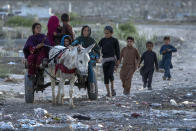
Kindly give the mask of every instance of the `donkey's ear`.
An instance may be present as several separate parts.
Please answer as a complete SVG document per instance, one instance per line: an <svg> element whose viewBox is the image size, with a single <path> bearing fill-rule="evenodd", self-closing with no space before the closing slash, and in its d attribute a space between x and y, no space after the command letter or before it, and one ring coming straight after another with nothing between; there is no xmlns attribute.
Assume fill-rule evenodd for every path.
<svg viewBox="0 0 196 131"><path fill-rule="evenodd" d="M96 43L93 43L93 44L86 48L85 50L87 53L91 52L92 48L94 47Z"/></svg>

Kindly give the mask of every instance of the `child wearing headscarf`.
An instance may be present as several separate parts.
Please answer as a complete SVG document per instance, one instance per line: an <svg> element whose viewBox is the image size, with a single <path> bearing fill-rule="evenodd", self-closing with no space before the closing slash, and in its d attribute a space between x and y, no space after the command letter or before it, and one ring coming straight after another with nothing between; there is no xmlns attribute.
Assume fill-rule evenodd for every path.
<svg viewBox="0 0 196 131"><path fill-rule="evenodd" d="M61 45L67 47L71 45L72 41L71 37L68 35L64 35L61 40Z"/></svg>
<svg viewBox="0 0 196 131"><path fill-rule="evenodd" d="M47 35L50 42L51 47L52 46L59 45L61 43L61 39L62 35L56 35L60 33L61 33L62 27L60 25L59 20L57 16L51 16L48 21L47 28L48 28L48 32Z"/></svg>
<svg viewBox="0 0 196 131"><path fill-rule="evenodd" d="M48 48L43 45L45 45L49 46L50 44L49 40L46 38L48 37L43 34L41 34L41 24L39 23L35 23L32 25L32 29L33 35L29 36L23 49L24 54L25 58L28 63L28 76L30 76L34 77L37 70L37 69L41 63L43 59L48 57Z"/></svg>
<svg viewBox="0 0 196 131"><path fill-rule="evenodd" d="M96 80L95 75L93 69L96 65L96 62L99 61L100 55L100 50L98 45L95 40L91 37L91 28L87 25L86 25L82 27L81 32L81 36L80 36L77 38L76 39L72 44L74 47L74 45L81 44L83 48L86 48L92 45L92 44L96 44L95 45L89 54L90 58L90 60L88 64L88 80L90 83L90 92L92 92L93 94L95 87L94 89L95 85L96 84L94 84Z"/></svg>

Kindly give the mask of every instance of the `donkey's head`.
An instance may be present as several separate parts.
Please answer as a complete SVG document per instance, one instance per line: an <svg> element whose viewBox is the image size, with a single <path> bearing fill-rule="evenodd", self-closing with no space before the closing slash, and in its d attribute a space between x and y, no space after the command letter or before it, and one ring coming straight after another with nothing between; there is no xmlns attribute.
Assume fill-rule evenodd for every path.
<svg viewBox="0 0 196 131"><path fill-rule="evenodd" d="M76 63L76 67L79 73L79 74L84 75L88 75L88 63L90 59L89 54L89 53L94 46L96 44L92 44L92 45L86 48L82 48L81 46L78 46L77 53L78 53Z"/></svg>
<svg viewBox="0 0 196 131"><path fill-rule="evenodd" d="M92 45L86 48L84 48L80 45L73 47L65 51L62 55L60 59L60 63L63 63L65 67L66 66L69 70L70 69L76 68L79 74L82 75L88 75L88 63L90 59L89 54L89 53L94 46L95 44Z"/></svg>

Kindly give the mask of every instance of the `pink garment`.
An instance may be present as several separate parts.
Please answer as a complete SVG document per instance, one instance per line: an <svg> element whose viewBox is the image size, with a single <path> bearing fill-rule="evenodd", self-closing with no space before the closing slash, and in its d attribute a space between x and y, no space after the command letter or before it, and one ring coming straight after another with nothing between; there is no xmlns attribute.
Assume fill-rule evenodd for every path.
<svg viewBox="0 0 196 131"><path fill-rule="evenodd" d="M48 23L47 28L48 26L48 31L47 35L49 40L51 44L51 46L54 46L55 45L54 41L54 37L53 33L56 32L56 31L58 27L59 26L60 26L59 20L57 16L51 16L48 21Z"/></svg>
<svg viewBox="0 0 196 131"><path fill-rule="evenodd" d="M32 54L29 55L27 60L28 62L28 75L35 75L38 68L36 67L40 67L39 66L44 58L47 58L46 48L42 47L42 48L38 50ZM29 50L34 51L36 51L32 48Z"/></svg>

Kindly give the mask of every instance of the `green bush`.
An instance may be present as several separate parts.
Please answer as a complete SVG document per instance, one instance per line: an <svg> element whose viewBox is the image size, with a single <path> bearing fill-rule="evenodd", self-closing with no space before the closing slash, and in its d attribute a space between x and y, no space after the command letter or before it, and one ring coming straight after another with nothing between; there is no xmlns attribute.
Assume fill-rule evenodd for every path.
<svg viewBox="0 0 196 131"><path fill-rule="evenodd" d="M81 19L81 16L77 15L79 14L73 13L68 14L70 15L70 23L72 26L76 26L80 25L84 23Z"/></svg>
<svg viewBox="0 0 196 131"><path fill-rule="evenodd" d="M146 43L147 41L145 36L143 35L135 35L135 37L133 36L135 39L135 46L138 50L140 54L143 54L146 50Z"/></svg>
<svg viewBox="0 0 196 131"><path fill-rule="evenodd" d="M135 26L132 22L128 22L124 24L121 24L119 25L119 29L125 33L132 34L137 34L137 30Z"/></svg>
<svg viewBox="0 0 196 131"><path fill-rule="evenodd" d="M8 18L5 24L5 25L15 27L16 26L31 27L35 21L33 18L18 16L15 16Z"/></svg>
<svg viewBox="0 0 196 131"><path fill-rule="evenodd" d="M9 70L6 66L0 65L0 78L5 78L9 76Z"/></svg>
<svg viewBox="0 0 196 131"><path fill-rule="evenodd" d="M128 36L130 36L134 37L135 41L135 46L138 50L141 55L146 49L146 43L147 41L145 36L143 35L139 35L135 26L132 22L128 22L124 24L120 24L119 27L120 28L115 28L114 31L114 36L121 40L127 41L126 40ZM120 45L121 47L125 45Z"/></svg>

